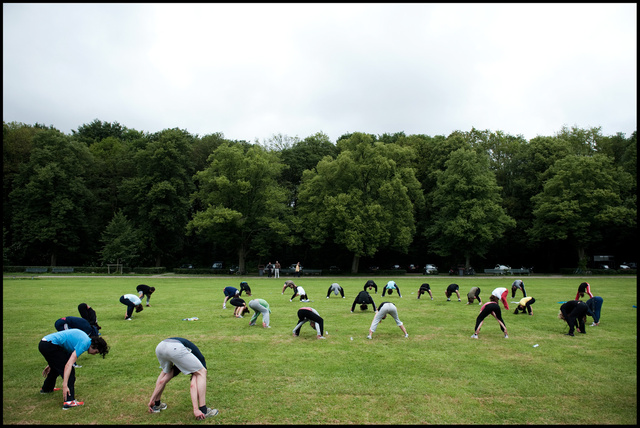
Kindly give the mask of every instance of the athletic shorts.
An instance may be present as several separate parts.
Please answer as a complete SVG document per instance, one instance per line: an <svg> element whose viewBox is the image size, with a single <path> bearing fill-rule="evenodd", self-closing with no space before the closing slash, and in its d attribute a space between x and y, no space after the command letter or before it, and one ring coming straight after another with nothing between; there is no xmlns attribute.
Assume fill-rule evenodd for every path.
<svg viewBox="0 0 640 428"><path fill-rule="evenodd" d="M161 369L166 373L170 373L173 369L174 364L183 374L192 374L205 367L195 355L193 355L191 349L185 346L179 341L171 339L165 339L156 346L156 355L160 364Z"/></svg>

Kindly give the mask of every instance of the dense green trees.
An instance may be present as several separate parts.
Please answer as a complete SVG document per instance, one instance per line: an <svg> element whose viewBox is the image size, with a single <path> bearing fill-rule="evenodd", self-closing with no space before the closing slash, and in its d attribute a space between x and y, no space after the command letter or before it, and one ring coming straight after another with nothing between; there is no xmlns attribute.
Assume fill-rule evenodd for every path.
<svg viewBox="0 0 640 428"><path fill-rule="evenodd" d="M187 262L208 267L213 260L237 261L244 272L269 259L278 259L285 265L297 261L315 268L339 263L343 269L362 271L361 260L387 267L394 263L439 263L443 268L460 263L481 268L497 263L539 265L541 270L582 265L593 254L614 254L627 259L637 258L637 134L604 136L598 128L562 128L556 135L525 138L484 130L456 131L447 136L354 133L341 136L334 144L322 131L302 139L279 134L263 144L229 140L221 133L198 136L176 128L149 134L97 119L66 136L51 126L3 123L3 258L5 264L95 265L120 261L130 265L174 267Z"/></svg>

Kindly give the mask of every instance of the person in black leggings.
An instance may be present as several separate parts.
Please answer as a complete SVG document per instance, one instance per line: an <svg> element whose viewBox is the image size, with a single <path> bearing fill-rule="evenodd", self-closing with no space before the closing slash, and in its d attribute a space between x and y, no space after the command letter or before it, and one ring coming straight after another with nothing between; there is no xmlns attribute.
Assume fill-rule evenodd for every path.
<svg viewBox="0 0 640 428"><path fill-rule="evenodd" d="M100 330L102 326L99 326L97 322L97 318L95 310L85 303L78 304L78 309L79 313L83 319L87 320L96 330Z"/></svg>
<svg viewBox="0 0 640 428"><path fill-rule="evenodd" d="M495 296L492 295L489 302L485 303L481 308L480 314L478 316L476 320L475 331L471 338L478 339L478 334L484 321L487 316L492 315L498 321L500 328L504 334L504 338L508 338L507 328L501 316L501 312L500 308L498 304L499 299Z"/></svg>
<svg viewBox="0 0 640 428"><path fill-rule="evenodd" d="M316 329L318 339L326 339L323 335L324 329L324 322L315 309L308 307L304 307L299 309L297 313L299 320L299 322L293 330L293 336L295 337L299 336L302 325L308 321L310 322L311 327Z"/></svg>
<svg viewBox="0 0 640 428"><path fill-rule="evenodd" d="M363 290L366 291L368 287L370 291L373 287L375 290L375 294L377 294L378 285L372 280L368 280L365 284Z"/></svg>
<svg viewBox="0 0 640 428"><path fill-rule="evenodd" d="M418 293L417 299L420 299L421 295L425 293L427 293L430 295L431 299L432 300L433 300L433 296L431 291L430 286L428 283L423 283L420 287Z"/></svg>

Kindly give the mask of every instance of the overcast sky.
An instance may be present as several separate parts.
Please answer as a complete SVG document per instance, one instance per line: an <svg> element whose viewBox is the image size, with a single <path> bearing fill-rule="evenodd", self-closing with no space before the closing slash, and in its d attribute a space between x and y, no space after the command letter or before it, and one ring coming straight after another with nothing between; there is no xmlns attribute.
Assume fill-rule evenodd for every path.
<svg viewBox="0 0 640 428"><path fill-rule="evenodd" d="M227 139L265 142L275 134L304 138L323 131L332 141L349 132L449 135L452 131L489 130L530 138L555 135L564 125L585 128L601 126L603 135L630 134L637 129L637 4L628 4L260 4L3 4L3 121L51 125L68 134L95 119L150 133L176 127L201 136L221 131Z"/></svg>

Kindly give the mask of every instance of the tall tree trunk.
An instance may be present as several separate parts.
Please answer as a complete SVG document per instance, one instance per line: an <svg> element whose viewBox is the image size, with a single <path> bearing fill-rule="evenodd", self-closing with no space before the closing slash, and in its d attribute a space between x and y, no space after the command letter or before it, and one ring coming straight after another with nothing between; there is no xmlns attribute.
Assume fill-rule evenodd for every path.
<svg viewBox="0 0 640 428"><path fill-rule="evenodd" d="M54 251L51 255L51 262L50 266L55 267L57 262L57 256L55 252Z"/></svg>
<svg viewBox="0 0 640 428"><path fill-rule="evenodd" d="M359 264L360 256L354 254L352 262L351 273L355 274L357 273L359 268Z"/></svg>
<svg viewBox="0 0 640 428"><path fill-rule="evenodd" d="M237 253L238 257L238 272L241 274L246 274L245 263L246 265L247 247L243 244L238 247Z"/></svg>

